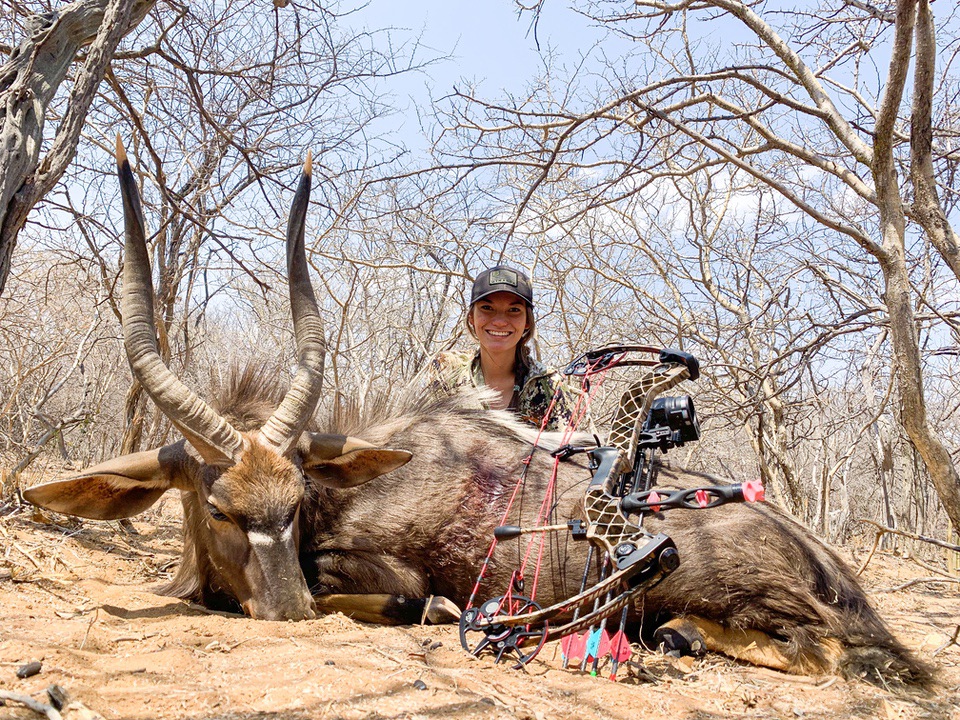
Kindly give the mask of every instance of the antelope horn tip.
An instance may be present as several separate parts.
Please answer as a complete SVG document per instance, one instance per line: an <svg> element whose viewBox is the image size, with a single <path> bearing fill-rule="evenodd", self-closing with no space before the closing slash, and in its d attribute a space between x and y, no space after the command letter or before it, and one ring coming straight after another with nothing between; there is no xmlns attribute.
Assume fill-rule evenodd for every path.
<svg viewBox="0 0 960 720"><path fill-rule="evenodd" d="M303 172L305 175L312 176L312 151L308 149L305 161L303 167Z"/></svg>
<svg viewBox="0 0 960 720"><path fill-rule="evenodd" d="M127 162L127 155L123 144L119 132L117 132L116 137L116 158L119 166L123 164L123 163Z"/></svg>

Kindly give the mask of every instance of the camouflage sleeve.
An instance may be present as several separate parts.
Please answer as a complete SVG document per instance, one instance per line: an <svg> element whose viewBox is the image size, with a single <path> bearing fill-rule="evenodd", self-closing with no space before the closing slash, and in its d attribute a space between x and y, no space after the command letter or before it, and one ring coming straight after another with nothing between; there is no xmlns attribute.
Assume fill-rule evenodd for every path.
<svg viewBox="0 0 960 720"><path fill-rule="evenodd" d="M539 427L541 426L548 411L551 412L543 430L552 431L565 430L574 417L580 392L572 387L557 371L551 371L530 380L525 384L519 399L517 411L522 419ZM589 418L582 418L580 425L585 428L583 421L589 422Z"/></svg>
<svg viewBox="0 0 960 720"><path fill-rule="evenodd" d="M465 370L469 363L469 357L461 353L449 352L439 352L429 362L426 369L426 388L432 393L439 395L450 394L455 389L468 383L470 374Z"/></svg>

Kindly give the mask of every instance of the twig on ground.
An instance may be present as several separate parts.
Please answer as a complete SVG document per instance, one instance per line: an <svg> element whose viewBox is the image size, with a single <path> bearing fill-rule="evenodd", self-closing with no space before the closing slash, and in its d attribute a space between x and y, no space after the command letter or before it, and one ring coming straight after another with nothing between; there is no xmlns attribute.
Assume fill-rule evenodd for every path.
<svg viewBox="0 0 960 720"><path fill-rule="evenodd" d="M366 644L350 642L344 642L343 645L360 648L366 651L376 653L387 659L392 661L402 666L402 661L384 651L370 645Z"/></svg>
<svg viewBox="0 0 960 720"><path fill-rule="evenodd" d="M824 681L824 676L804 675L796 675L787 673L769 668L757 666L749 669L751 675L758 676L776 683L791 683L819 687Z"/></svg>
<svg viewBox="0 0 960 720"><path fill-rule="evenodd" d="M58 710L51 705L34 700L31 696L0 690L0 699L2 699L20 704L46 717L50 720L62 720L62 716Z"/></svg>
<svg viewBox="0 0 960 720"><path fill-rule="evenodd" d="M427 622L427 616L432 602L435 596L431 594L424 605L419 625L425 626Z"/></svg>
<svg viewBox="0 0 960 720"><path fill-rule="evenodd" d="M28 559L34 565L36 569L42 571L42 569L40 565L34 557L30 553L17 543L13 541L12 546L16 549Z"/></svg>
<svg viewBox="0 0 960 720"><path fill-rule="evenodd" d="M872 548L856 572L856 576L860 576L866 568L876 551L884 534L884 531L877 531Z"/></svg>
<svg viewBox="0 0 960 720"><path fill-rule="evenodd" d="M929 577L923 578L916 578L897 586L889 588L879 589L871 592L878 594L895 592L906 589L915 585L934 582L941 583L945 583L960 584L960 578Z"/></svg>
<svg viewBox="0 0 960 720"><path fill-rule="evenodd" d="M957 641L960 636L960 624L958 624L950 640L932 652L932 656L935 657L940 653L951 645L956 644L960 645Z"/></svg>
<svg viewBox="0 0 960 720"><path fill-rule="evenodd" d="M67 583L54 577L45 575L40 576L29 580L35 587L55 597L68 605L74 605L75 603L66 597L45 586L42 581L47 581L64 585Z"/></svg>
<svg viewBox="0 0 960 720"><path fill-rule="evenodd" d="M935 538L891 528L871 520L863 518L858 518L857 522L873 525L877 530L880 535L889 533L917 540L950 550L960 552L960 545L949 543Z"/></svg>
<svg viewBox="0 0 960 720"><path fill-rule="evenodd" d="M93 625L98 618L99 612L99 607L97 607L90 621L87 626L83 639L80 645L79 650L83 650Z"/></svg>
<svg viewBox="0 0 960 720"><path fill-rule="evenodd" d="M929 572L948 578L954 578L955 576L946 571L929 564L916 557L910 557L911 561L918 565Z"/></svg>

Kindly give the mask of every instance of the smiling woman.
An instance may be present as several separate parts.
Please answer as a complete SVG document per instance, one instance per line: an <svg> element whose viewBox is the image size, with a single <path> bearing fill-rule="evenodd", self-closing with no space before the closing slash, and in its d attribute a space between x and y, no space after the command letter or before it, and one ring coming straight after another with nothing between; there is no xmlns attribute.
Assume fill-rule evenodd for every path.
<svg viewBox="0 0 960 720"><path fill-rule="evenodd" d="M535 357L533 350L536 330L532 285L527 275L521 271L507 266L497 266L479 273L473 285L470 306L466 315L466 327L479 346L473 353L449 351L440 353L432 359L429 370L431 386L438 391L449 392L463 386L487 387L497 393L490 405L495 409L509 409L523 419L547 430L562 430L579 411L576 405L578 393L567 384L556 370L540 363Z"/></svg>

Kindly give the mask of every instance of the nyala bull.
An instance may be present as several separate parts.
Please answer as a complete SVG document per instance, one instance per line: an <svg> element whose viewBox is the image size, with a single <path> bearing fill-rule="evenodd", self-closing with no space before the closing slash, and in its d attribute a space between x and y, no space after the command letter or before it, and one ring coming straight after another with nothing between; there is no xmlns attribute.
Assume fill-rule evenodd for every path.
<svg viewBox="0 0 960 720"><path fill-rule="evenodd" d="M180 489L184 512L184 555L176 577L165 592L216 607L234 607L257 619L308 620L318 612L343 611L362 620L384 623L452 619L467 600L522 463L530 453L531 433L503 413L478 409L473 398L411 399L380 419L360 417L320 434L308 427L320 394L324 348L322 329L306 267L302 234L309 187L309 159L294 202L287 234L291 303L301 365L286 395L260 371L239 372L211 406L183 386L160 361L153 322L152 292L139 199L130 168L117 144L126 221L126 261L123 292L124 343L136 378L185 437L170 446L112 459L72 477L33 487L24 493L27 500L54 510L100 520L128 517L147 509L167 490ZM661 635L703 639L707 647L747 661L791 672L835 672L876 682L921 685L931 682L931 670L898 642L872 608L849 568L805 529L769 505L729 505L701 512L677 511L646 519L649 530L669 534L680 552L681 567L640 598L631 610L631 623L643 633L659 627ZM537 600L545 606L578 592L587 545L557 533L548 544ZM508 523L531 526L554 464L548 452L537 450L530 461L522 498ZM579 517L579 497L589 477L589 469L575 457L559 465L557 521ZM489 588L506 588L514 560L505 544L488 572ZM682 489L704 484L703 476L662 468L660 485Z"/></svg>

